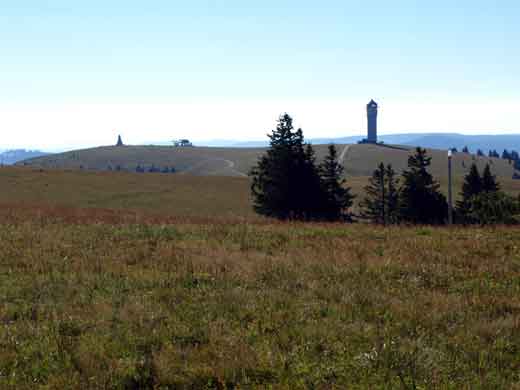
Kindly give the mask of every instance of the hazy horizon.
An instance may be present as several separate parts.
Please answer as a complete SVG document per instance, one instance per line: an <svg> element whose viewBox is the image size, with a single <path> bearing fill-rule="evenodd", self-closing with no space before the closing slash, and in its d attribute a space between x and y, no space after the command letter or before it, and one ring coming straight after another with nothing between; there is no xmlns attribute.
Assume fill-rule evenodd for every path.
<svg viewBox="0 0 520 390"><path fill-rule="evenodd" d="M306 138L333 138L364 134L366 127L365 105L372 97L380 104L379 129L380 134L434 132L485 134L508 134L520 132L520 79L516 76L520 65L520 28L517 23L520 12L520 3L513 1L488 2L482 1L439 1L431 4L408 0L398 2L376 1L365 3L354 1L297 2L268 0L256 5L235 1L195 1L179 4L158 0L145 2L115 0L108 4L99 0L74 5L62 0L45 1L22 0L3 6L0 15L0 129L0 149L22 148L52 150L113 144L119 133L129 145L189 138L196 141L217 139L260 140L275 126L277 117L285 111L294 117L296 126L303 128Z"/></svg>

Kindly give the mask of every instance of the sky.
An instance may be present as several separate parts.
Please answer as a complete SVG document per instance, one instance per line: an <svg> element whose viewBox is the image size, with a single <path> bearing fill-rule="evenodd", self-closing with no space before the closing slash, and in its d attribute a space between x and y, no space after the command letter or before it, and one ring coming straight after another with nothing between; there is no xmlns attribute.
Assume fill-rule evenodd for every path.
<svg viewBox="0 0 520 390"><path fill-rule="evenodd" d="M120 133L127 144L147 143L187 138L195 141L217 139L259 140L266 138L281 113L288 111L307 138L344 136L364 134L366 126L366 104L372 97L380 104L379 133L428 132L457 132L471 134L520 133L520 1L499 1L437 1L385 0L259 1L91 0L87 2L55 0L0 0L0 148L26 147L49 150L113 144Z"/></svg>

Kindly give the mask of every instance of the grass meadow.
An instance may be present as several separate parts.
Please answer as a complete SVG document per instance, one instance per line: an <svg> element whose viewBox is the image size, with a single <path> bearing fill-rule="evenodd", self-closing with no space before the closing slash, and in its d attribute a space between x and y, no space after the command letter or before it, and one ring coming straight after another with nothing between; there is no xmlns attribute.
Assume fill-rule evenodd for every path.
<svg viewBox="0 0 520 390"><path fill-rule="evenodd" d="M397 227L385 228L364 224L281 223L255 216L251 210L247 179L230 178L34 170L15 168L0 170L0 389L222 389L245 388L298 389L520 389L520 229L511 227L467 228Z"/></svg>
<svg viewBox="0 0 520 390"><path fill-rule="evenodd" d="M328 388L475 389L520 388L520 230L502 227L492 229L405 227L385 229L368 225L339 225L192 221L164 224L142 219L133 223L93 214L91 220L44 214L30 216L12 211L3 214L0 226L0 389L123 389Z"/></svg>
<svg viewBox="0 0 520 390"><path fill-rule="evenodd" d="M0 171L0 204L8 208L14 205L20 212L22 208L32 209L40 207L104 209L117 210L126 214L131 213L138 215L153 215L163 218L169 217L210 218L228 218L254 220L260 219L252 209L250 194L250 179L243 177L219 176L203 176L176 174L111 172L50 169L23 167L2 167ZM368 176L347 176L347 184L356 196L353 212L359 213L357 205L364 197L364 187L368 182ZM516 196L520 191L520 181L499 176L498 180L505 191ZM463 182L463 175L455 175L453 187L455 199L457 197ZM447 177L434 177L440 181L442 191L447 194Z"/></svg>

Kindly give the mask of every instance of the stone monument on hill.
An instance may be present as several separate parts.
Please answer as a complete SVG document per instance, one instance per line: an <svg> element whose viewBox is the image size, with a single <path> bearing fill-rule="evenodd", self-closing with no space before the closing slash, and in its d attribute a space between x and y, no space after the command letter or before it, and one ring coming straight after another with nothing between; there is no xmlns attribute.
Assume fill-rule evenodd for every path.
<svg viewBox="0 0 520 390"><path fill-rule="evenodd" d="M122 143L122 139L120 135L118 135L118 138L116 146L124 146L123 141Z"/></svg>

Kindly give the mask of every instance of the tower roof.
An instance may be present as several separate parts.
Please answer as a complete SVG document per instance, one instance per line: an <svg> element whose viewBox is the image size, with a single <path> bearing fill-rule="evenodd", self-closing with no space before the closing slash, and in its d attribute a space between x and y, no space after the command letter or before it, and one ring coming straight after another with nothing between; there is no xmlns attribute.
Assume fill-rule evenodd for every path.
<svg viewBox="0 0 520 390"><path fill-rule="evenodd" d="M376 107L378 106L376 102L372 99L371 99L369 103L368 102L367 107Z"/></svg>

